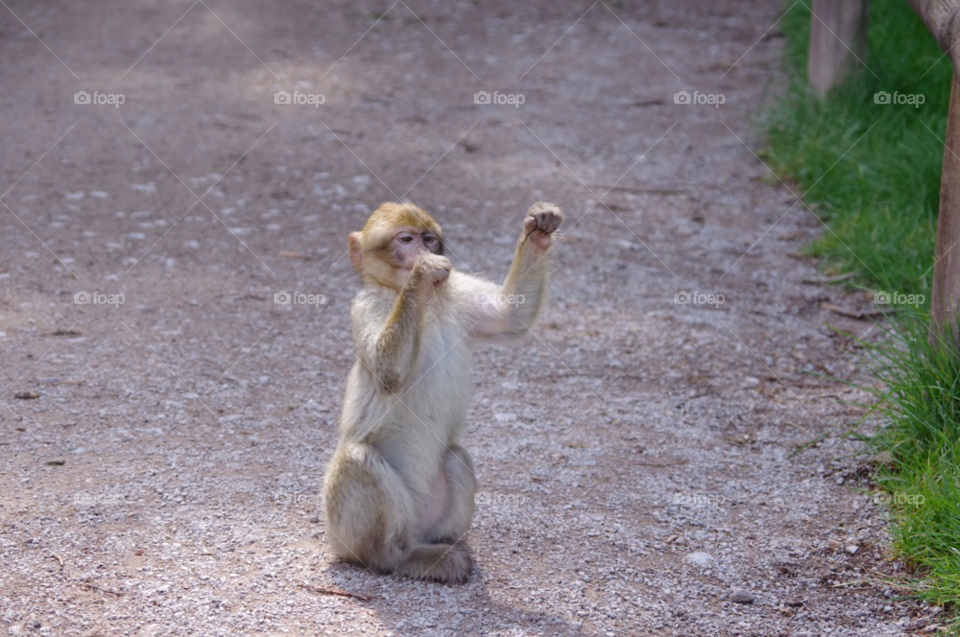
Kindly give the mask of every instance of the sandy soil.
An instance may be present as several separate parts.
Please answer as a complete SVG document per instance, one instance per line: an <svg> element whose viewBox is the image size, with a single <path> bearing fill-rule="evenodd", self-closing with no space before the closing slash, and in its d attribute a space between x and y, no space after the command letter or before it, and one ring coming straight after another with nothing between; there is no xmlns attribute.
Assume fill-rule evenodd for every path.
<svg viewBox="0 0 960 637"><path fill-rule="evenodd" d="M796 250L821 230L816 220L756 157L756 115L781 83L778 2L520 3L161 1L44 3L15 0L0 8L0 149L0 620L12 635L905 635L935 623L936 610L902 599L881 577L907 573L889 553L882 508L874 504L868 466L842 434L858 416L865 393L821 374L864 383L862 352L828 325L864 335L872 326L828 311L826 303L855 310L870 303L859 295L804 282L817 272ZM442 224L455 267L503 277L527 206L542 198L562 205L568 220L556 252L551 303L533 337L519 348L485 348L476 355L476 392L466 444L476 460L480 490L472 534L478 564L468 584L454 587L376 576L337 562L326 548L318 496L322 472L334 444L342 381L352 361L348 307L359 281L345 256L345 238L379 202L406 198L430 210ZM275 304L273 295L285 291L323 296L323 305ZM680 90L723 97L723 105L673 103ZM480 91L524 98L522 104L475 104ZM278 90L296 97L323 95L323 104L274 104ZM723 302L678 304L681 291L723 296ZM75 104L81 90L106 103ZM327 595L331 587L371 599Z"/></svg>

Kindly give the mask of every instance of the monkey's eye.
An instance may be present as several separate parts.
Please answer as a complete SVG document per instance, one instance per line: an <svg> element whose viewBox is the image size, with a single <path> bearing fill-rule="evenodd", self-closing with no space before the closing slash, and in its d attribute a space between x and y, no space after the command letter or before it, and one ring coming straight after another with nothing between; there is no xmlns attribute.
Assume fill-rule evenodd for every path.
<svg viewBox="0 0 960 637"><path fill-rule="evenodd" d="M413 241L413 237L409 235L405 235L398 238L403 243L409 243Z"/></svg>
<svg viewBox="0 0 960 637"><path fill-rule="evenodd" d="M433 236L428 234L423 235L423 237L425 243L429 244L435 241L436 241L436 237Z"/></svg>

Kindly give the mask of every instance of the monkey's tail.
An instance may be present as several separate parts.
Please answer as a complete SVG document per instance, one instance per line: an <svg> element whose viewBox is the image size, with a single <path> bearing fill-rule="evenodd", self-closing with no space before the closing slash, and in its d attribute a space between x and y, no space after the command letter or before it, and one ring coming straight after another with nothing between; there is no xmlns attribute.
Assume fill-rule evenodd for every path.
<svg viewBox="0 0 960 637"><path fill-rule="evenodd" d="M461 584L467 580L472 570L473 562L472 551L468 545L462 542L452 544L446 543L427 544L417 546L411 550L406 560L395 569L396 574L416 579L437 581L446 583Z"/></svg>

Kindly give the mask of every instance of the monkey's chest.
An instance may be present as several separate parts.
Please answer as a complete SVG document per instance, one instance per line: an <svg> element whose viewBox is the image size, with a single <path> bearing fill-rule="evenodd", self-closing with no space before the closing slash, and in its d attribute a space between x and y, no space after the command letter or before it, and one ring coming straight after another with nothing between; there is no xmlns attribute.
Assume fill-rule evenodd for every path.
<svg viewBox="0 0 960 637"><path fill-rule="evenodd" d="M413 376L414 385L408 393L424 399L436 407L445 405L458 411L465 410L471 393L472 385L470 370L472 362L472 353L460 335L452 330L438 330L434 338L425 339L418 356L416 372Z"/></svg>
<svg viewBox="0 0 960 637"><path fill-rule="evenodd" d="M473 387L470 376L471 352L457 342L443 341L421 352L412 381L413 385L402 400L409 404L413 400L417 413L448 422L452 420L461 421L465 416Z"/></svg>

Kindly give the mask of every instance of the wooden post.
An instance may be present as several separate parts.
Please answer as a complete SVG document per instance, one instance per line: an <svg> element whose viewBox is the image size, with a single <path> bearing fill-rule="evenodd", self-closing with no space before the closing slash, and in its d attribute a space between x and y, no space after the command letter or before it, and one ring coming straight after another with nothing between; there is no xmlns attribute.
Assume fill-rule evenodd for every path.
<svg viewBox="0 0 960 637"><path fill-rule="evenodd" d="M949 326L954 346L960 346L960 336L957 332L958 303L960 299L960 91L955 72L952 77L941 181L931 302L931 344L935 345L945 328Z"/></svg>
<svg viewBox="0 0 960 637"><path fill-rule="evenodd" d="M866 54L870 0L814 0L812 6L811 26L808 61L808 80L813 93L822 99L831 88L841 83L860 63L857 58L863 60Z"/></svg>
<svg viewBox="0 0 960 637"><path fill-rule="evenodd" d="M907 0L953 63L954 72L952 77L942 172L931 300L930 342L935 348L942 337L960 354L960 335L958 331L958 306L960 302L960 90L958 86L957 73L960 67L960 0Z"/></svg>

